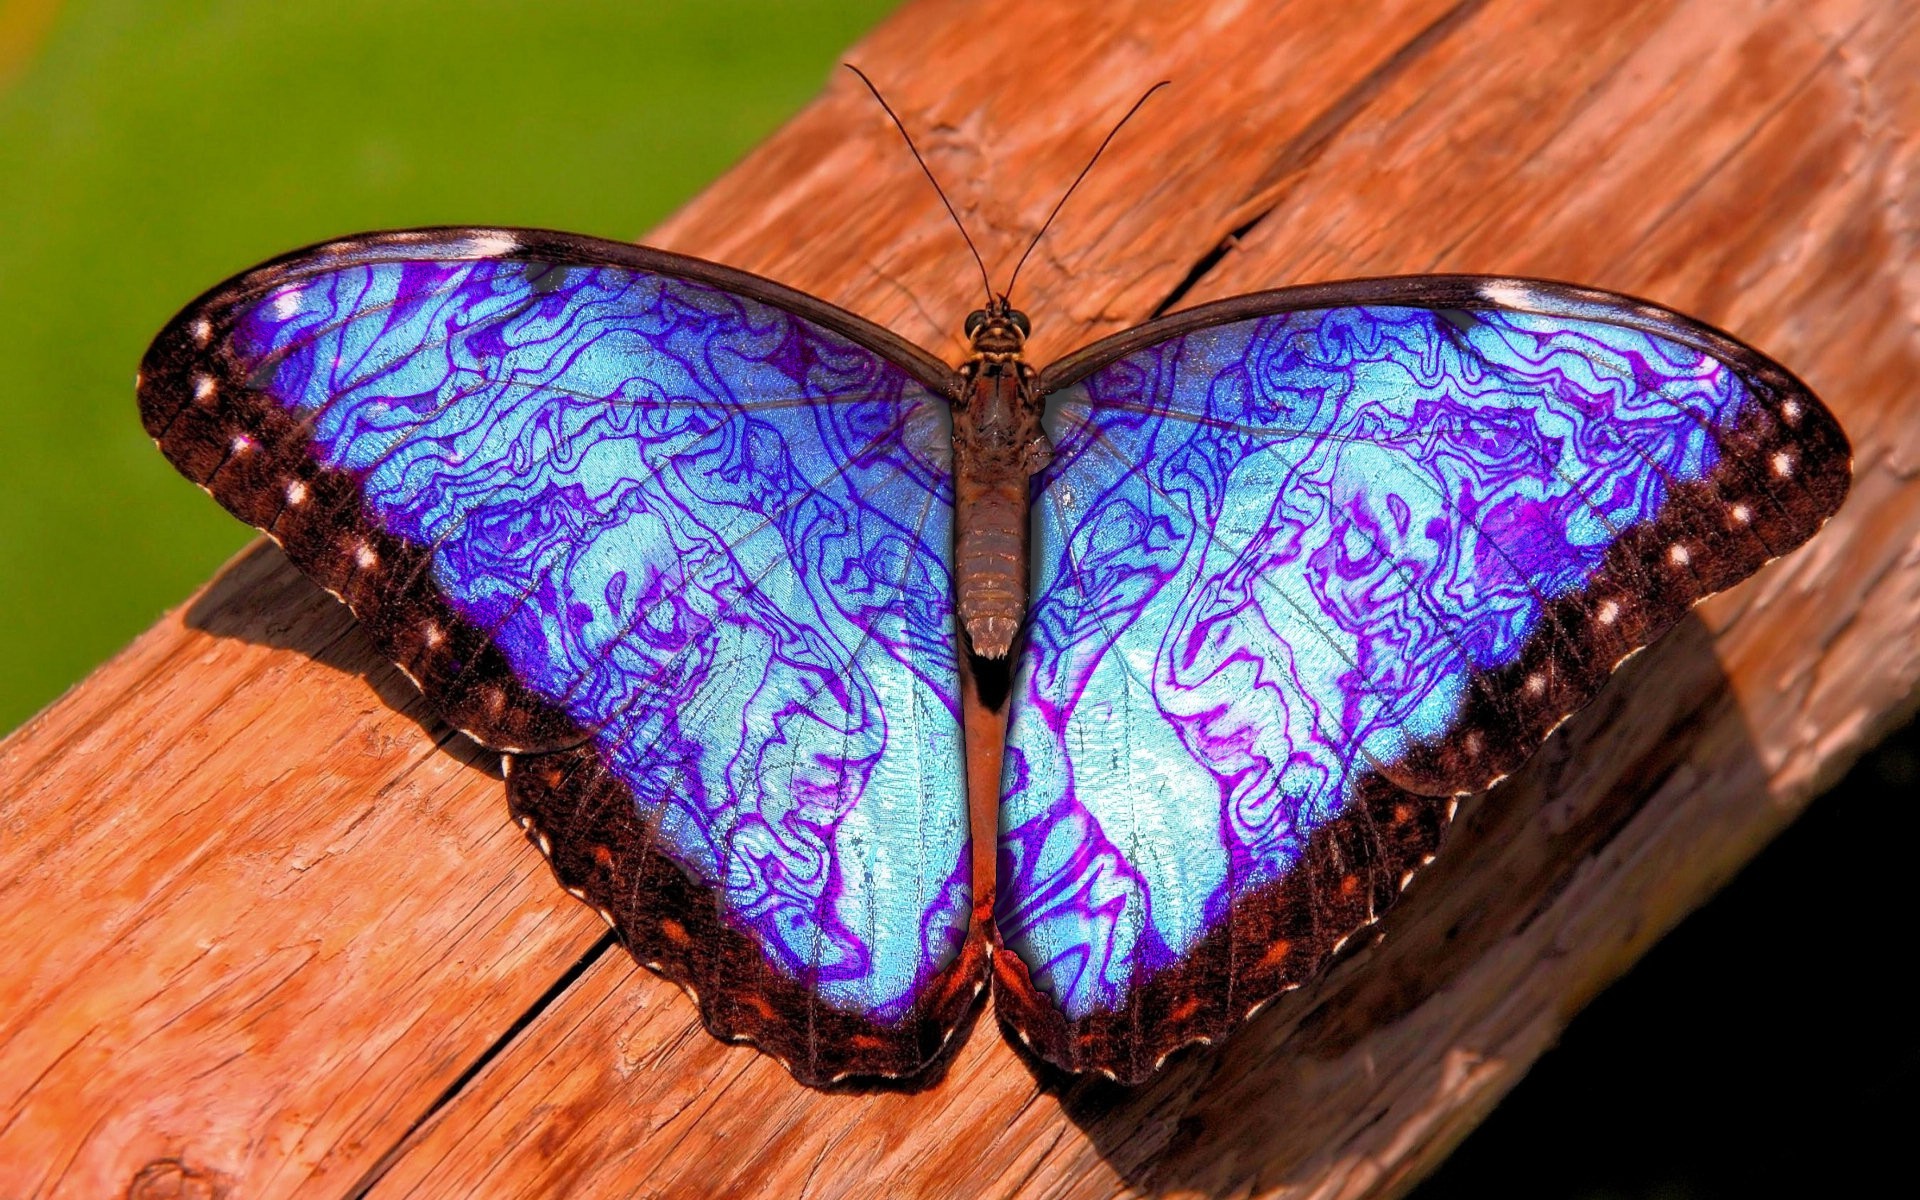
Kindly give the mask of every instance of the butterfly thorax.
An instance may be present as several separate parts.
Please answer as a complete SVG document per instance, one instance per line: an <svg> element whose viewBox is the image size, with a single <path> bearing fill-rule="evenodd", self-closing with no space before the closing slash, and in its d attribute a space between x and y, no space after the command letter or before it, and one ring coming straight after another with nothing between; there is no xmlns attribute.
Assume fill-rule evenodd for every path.
<svg viewBox="0 0 1920 1200"><path fill-rule="evenodd" d="M964 384L953 412L956 583L960 618L974 653L989 660L1007 657L1027 607L1029 479L1051 456L1040 422L1040 401L1034 387L1035 373L1022 351L1029 327L1027 318L998 296L989 308L971 313L966 326L972 353L960 371Z"/></svg>

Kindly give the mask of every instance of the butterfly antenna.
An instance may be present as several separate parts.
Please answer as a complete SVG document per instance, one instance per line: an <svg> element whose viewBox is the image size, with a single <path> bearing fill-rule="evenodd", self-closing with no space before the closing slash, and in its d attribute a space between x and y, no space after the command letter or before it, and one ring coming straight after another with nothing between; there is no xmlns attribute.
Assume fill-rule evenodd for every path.
<svg viewBox="0 0 1920 1200"><path fill-rule="evenodd" d="M896 126L913 156L941 200L975 260L981 274L989 305L993 302L994 292L984 262L956 211L917 148L903 123L870 79L858 67L846 62L845 67L860 79Z"/></svg>
<svg viewBox="0 0 1920 1200"><path fill-rule="evenodd" d="M1013 271L1006 293L1010 295L1022 267L1064 205L1123 127L1140 109L1154 93L1170 84L1170 80L1163 80L1147 89L1112 129L1072 183L1063 194L1029 244Z"/></svg>

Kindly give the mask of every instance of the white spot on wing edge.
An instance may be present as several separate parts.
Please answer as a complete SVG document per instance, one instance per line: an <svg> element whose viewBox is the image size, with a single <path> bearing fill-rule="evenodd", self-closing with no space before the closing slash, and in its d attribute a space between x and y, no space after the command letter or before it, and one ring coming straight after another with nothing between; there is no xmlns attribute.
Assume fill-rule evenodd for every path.
<svg viewBox="0 0 1920 1200"><path fill-rule="evenodd" d="M212 327L210 321L203 317L194 321L189 328L189 332L196 345L203 348L210 342L212 335Z"/></svg>
<svg viewBox="0 0 1920 1200"><path fill-rule="evenodd" d="M202 373L194 377L193 391L194 397L197 401L204 401L215 393L216 387L214 379L209 375Z"/></svg>
<svg viewBox="0 0 1920 1200"><path fill-rule="evenodd" d="M459 245L459 252L463 257L484 258L502 257L520 249L520 241L515 237L502 231L482 231L464 239Z"/></svg>
<svg viewBox="0 0 1920 1200"><path fill-rule="evenodd" d="M301 481L296 479L289 482L286 489L286 495L288 503L296 506L304 503L308 495L307 486Z"/></svg>
<svg viewBox="0 0 1920 1200"><path fill-rule="evenodd" d="M1505 279L1491 279L1482 282L1478 289L1481 297L1490 304L1507 309L1530 310L1538 307L1535 290L1530 286L1517 280Z"/></svg>
<svg viewBox="0 0 1920 1200"><path fill-rule="evenodd" d="M1794 468L1793 456L1785 451L1779 451L1772 457L1771 464L1774 473L1783 478L1790 476Z"/></svg>

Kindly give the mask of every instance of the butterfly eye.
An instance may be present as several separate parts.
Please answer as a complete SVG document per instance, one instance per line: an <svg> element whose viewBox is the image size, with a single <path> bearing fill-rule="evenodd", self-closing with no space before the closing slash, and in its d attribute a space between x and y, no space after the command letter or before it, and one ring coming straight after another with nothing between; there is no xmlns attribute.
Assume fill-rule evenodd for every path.
<svg viewBox="0 0 1920 1200"><path fill-rule="evenodd" d="M974 338L985 325L987 316L984 310L973 310L967 317L965 323L965 335L970 339Z"/></svg>
<svg viewBox="0 0 1920 1200"><path fill-rule="evenodd" d="M1028 318L1024 313L1017 310L1009 310L1008 317L1011 324L1016 328L1023 339L1030 335L1030 323Z"/></svg>

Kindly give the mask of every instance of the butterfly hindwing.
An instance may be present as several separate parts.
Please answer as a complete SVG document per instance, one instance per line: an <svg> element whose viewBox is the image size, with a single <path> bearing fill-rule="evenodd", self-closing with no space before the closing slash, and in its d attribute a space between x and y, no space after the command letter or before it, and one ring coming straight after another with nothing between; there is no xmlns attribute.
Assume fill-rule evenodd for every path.
<svg viewBox="0 0 1920 1200"><path fill-rule="evenodd" d="M1177 315L1089 348L1042 374L1055 459L1034 484L1035 598L1013 687L998 853L996 1004L1021 1037L1057 1064L1139 1080L1177 1046L1220 1036L1278 992L1303 981L1386 905L1434 850L1457 795L1484 789L1526 758L1565 715L1588 701L1623 657L1654 639L1697 602L1809 538L1845 495L1850 467L1845 436L1803 384L1741 343L1664 310L1610 294L1506 280L1443 277L1351 283L1263 294Z"/></svg>
<svg viewBox="0 0 1920 1200"><path fill-rule="evenodd" d="M506 752L513 809L567 886L608 917L637 956L693 989L714 1032L759 1042L806 1080L914 1073L938 1050L972 1004L984 968L972 908L950 566L952 496L945 366L840 310L733 271L668 254L557 234L454 229L374 235L306 250L241 276L195 302L161 333L142 368L142 417L170 460L235 513L275 537L299 567L351 605L374 639L453 725Z"/></svg>

